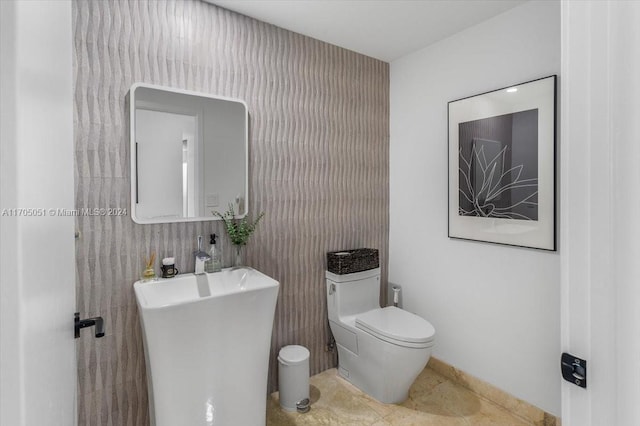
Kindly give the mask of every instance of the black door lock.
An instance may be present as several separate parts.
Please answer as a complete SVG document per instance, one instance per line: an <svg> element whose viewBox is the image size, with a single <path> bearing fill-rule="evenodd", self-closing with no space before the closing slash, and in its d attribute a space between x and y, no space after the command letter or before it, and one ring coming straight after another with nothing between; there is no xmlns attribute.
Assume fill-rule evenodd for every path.
<svg viewBox="0 0 640 426"><path fill-rule="evenodd" d="M77 311L74 315L74 332L75 338L79 338L81 329L86 327L95 326L95 337L98 338L104 337L105 333L104 328L104 322L102 317L97 317L80 320L80 315Z"/></svg>
<svg viewBox="0 0 640 426"><path fill-rule="evenodd" d="M564 379L574 384L583 388L586 388L587 384L587 365L586 360L581 359L567 353L563 353L561 359L561 363L562 375Z"/></svg>

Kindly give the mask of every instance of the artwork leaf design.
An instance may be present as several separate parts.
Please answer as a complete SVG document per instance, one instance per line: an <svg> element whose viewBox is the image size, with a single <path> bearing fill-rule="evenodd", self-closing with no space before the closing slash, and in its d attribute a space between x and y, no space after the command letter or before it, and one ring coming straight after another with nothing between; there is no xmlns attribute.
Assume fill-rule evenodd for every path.
<svg viewBox="0 0 640 426"><path fill-rule="evenodd" d="M508 152L509 146L496 141L474 139L471 144L471 150L467 158L461 147L459 151L459 214L465 216L475 216L493 218L528 220L537 220L537 215L527 214L529 209L537 210L538 178L523 178L524 164L510 165ZM497 144L501 147L496 154L488 154L485 148L487 143Z"/></svg>

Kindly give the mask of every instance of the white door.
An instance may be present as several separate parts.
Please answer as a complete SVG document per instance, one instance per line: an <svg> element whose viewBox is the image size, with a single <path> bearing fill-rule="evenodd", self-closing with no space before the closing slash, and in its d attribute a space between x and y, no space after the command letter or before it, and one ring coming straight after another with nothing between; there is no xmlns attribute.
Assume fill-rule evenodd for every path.
<svg viewBox="0 0 640 426"><path fill-rule="evenodd" d="M194 138L187 135L196 135L197 116L136 108L136 167L137 171L136 216L142 219L177 219L188 216L189 204L195 204L193 198L188 200L189 186L193 187L193 178L188 175L195 176L193 161L189 161L189 153L194 151Z"/></svg>
<svg viewBox="0 0 640 426"><path fill-rule="evenodd" d="M74 201L72 54L71 2L67 1L4 1L0 3L0 133L1 137L0 172L0 331L0 424L4 426L26 426L37 425L68 426L76 424L76 375L75 340L73 336L73 316L75 308L75 276L74 217L61 216L58 209L73 209Z"/></svg>
<svg viewBox="0 0 640 426"><path fill-rule="evenodd" d="M561 135L561 222L562 284L562 349L587 361L587 389L563 381L562 398L562 423L566 426L638 426L640 420L640 221L640 1L563 1L562 9Z"/></svg>

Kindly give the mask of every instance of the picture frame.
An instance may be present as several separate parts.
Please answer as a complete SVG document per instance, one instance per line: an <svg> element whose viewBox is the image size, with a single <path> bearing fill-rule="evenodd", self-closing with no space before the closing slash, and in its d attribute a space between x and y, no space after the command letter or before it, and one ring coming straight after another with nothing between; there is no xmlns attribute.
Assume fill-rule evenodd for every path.
<svg viewBox="0 0 640 426"><path fill-rule="evenodd" d="M556 251L556 109L557 75L542 78L448 102L448 238L479 241L552 251Z"/></svg>

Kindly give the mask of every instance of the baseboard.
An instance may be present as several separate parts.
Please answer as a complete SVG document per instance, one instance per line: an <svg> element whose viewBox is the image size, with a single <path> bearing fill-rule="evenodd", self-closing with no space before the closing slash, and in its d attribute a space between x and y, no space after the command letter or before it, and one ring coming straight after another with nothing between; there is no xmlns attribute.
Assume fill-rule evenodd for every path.
<svg viewBox="0 0 640 426"><path fill-rule="evenodd" d="M561 426L561 419L527 402L517 398L498 388L450 365L436 358L431 357L427 366L439 374L484 398L502 407L515 415L520 417L536 426Z"/></svg>

